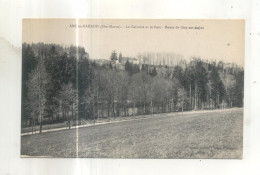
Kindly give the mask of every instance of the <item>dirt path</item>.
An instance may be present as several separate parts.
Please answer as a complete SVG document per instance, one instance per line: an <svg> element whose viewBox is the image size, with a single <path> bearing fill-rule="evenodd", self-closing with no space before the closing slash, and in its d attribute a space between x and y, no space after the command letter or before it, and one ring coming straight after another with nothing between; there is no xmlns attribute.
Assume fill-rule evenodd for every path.
<svg viewBox="0 0 260 175"><path fill-rule="evenodd" d="M108 124L115 123L125 122L137 120L144 120L153 118L173 116L180 116L186 114L197 114L210 113L219 112L232 111L240 109L243 109L241 108L232 108L230 109L225 109L211 110L197 111L193 111L179 112L167 113L148 115L143 115L130 117L116 118L118 120L112 120L108 122L106 121L97 121L94 123L95 122L84 124L85 125L72 126L71 129L75 129L85 127L95 126ZM58 127L60 128L44 129L42 130L43 134L45 132L51 132L64 130L68 130L68 127ZM32 135L32 132L24 132L26 133L22 133L21 136L30 135ZM37 131L34 131L33 134L38 134L41 132Z"/></svg>

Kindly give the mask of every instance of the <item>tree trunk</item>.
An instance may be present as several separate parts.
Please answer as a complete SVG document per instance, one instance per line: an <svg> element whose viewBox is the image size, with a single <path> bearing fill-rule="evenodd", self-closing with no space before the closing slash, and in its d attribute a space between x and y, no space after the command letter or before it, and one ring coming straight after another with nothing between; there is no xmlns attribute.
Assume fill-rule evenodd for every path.
<svg viewBox="0 0 260 175"><path fill-rule="evenodd" d="M217 108L219 108L219 93L217 96Z"/></svg>
<svg viewBox="0 0 260 175"><path fill-rule="evenodd" d="M33 120L33 129L35 134L36 132L36 127L35 124L36 126L35 121L35 117Z"/></svg>
<svg viewBox="0 0 260 175"><path fill-rule="evenodd" d="M127 109L126 104L126 102L124 102L124 113L125 117L127 114L127 110L125 109Z"/></svg>
<svg viewBox="0 0 260 175"><path fill-rule="evenodd" d="M172 100L170 98L169 103L169 112L172 112L172 101L171 103Z"/></svg>
<svg viewBox="0 0 260 175"><path fill-rule="evenodd" d="M69 129L71 129L71 119L69 115L69 112L67 111L68 120L69 122L68 121L69 125Z"/></svg>
<svg viewBox="0 0 260 175"><path fill-rule="evenodd" d="M99 120L99 104L98 100L99 96L98 98L99 92L97 89L97 117Z"/></svg>
<svg viewBox="0 0 260 175"><path fill-rule="evenodd" d="M162 112L160 113L164 113L164 105L163 102L161 106L162 108Z"/></svg>
<svg viewBox="0 0 260 175"><path fill-rule="evenodd" d="M38 104L40 105L39 109L40 121L40 133L42 133L42 110L41 106L42 107L40 99L39 98L40 103Z"/></svg>
<svg viewBox="0 0 260 175"><path fill-rule="evenodd" d="M41 109L40 112L40 133L42 133L42 118Z"/></svg>
<svg viewBox="0 0 260 175"><path fill-rule="evenodd" d="M55 108L52 108L51 119L53 124L54 118L53 113L54 109Z"/></svg>
<svg viewBox="0 0 260 175"><path fill-rule="evenodd" d="M32 123L31 121L32 129L32 133L33 135L34 128L32 127L34 127L33 123L34 119L34 114L32 112Z"/></svg>
<svg viewBox="0 0 260 175"><path fill-rule="evenodd" d="M195 104L194 109L197 110L197 82L195 82L195 102L194 106Z"/></svg>
<svg viewBox="0 0 260 175"><path fill-rule="evenodd" d="M114 118L115 116L115 108L114 110L115 106L114 100L113 98L112 106L113 110L112 108L113 116Z"/></svg>
<svg viewBox="0 0 260 175"><path fill-rule="evenodd" d="M92 110L93 110L92 114L93 116L92 117L94 120L95 116L95 105L94 92L93 93L93 97Z"/></svg>
<svg viewBox="0 0 260 175"><path fill-rule="evenodd" d="M72 107L72 121L74 118L74 113L73 104Z"/></svg>
<svg viewBox="0 0 260 175"><path fill-rule="evenodd" d="M109 101L107 104L107 117L110 117L110 112Z"/></svg>
<svg viewBox="0 0 260 175"><path fill-rule="evenodd" d="M145 107L145 103L144 101L143 113L144 114L145 114L145 110L146 106Z"/></svg>
<svg viewBox="0 0 260 175"><path fill-rule="evenodd" d="M182 99L182 115L183 113L183 107L184 99Z"/></svg>
<svg viewBox="0 0 260 175"><path fill-rule="evenodd" d="M153 115L153 103L151 99L151 112Z"/></svg>
<svg viewBox="0 0 260 175"><path fill-rule="evenodd" d="M135 98L134 101L134 107L132 111L132 115L134 115L135 105Z"/></svg>

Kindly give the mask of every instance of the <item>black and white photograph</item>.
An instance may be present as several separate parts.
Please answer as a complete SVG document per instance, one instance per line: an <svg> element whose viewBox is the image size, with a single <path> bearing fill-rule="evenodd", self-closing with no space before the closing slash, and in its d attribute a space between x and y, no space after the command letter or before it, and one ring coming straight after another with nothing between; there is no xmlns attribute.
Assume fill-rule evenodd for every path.
<svg viewBox="0 0 260 175"><path fill-rule="evenodd" d="M112 158L135 159L243 159L244 66L245 48L245 20L195 19L51 19L23 18L22 44L21 127L21 140L20 157L25 158L35 157L62 158Z"/></svg>

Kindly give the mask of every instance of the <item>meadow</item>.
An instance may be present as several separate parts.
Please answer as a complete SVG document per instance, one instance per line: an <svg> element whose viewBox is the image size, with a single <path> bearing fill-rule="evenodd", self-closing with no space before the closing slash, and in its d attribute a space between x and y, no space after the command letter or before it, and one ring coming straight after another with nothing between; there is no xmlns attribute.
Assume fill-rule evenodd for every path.
<svg viewBox="0 0 260 175"><path fill-rule="evenodd" d="M243 108L235 108L237 109L220 110L216 110L208 112L193 112L161 114L155 117L150 117L139 120L131 120L123 122L111 123L78 128L74 129L49 132L38 134L21 136L21 157L27 157L29 156L38 157L42 156L47 157L62 157L107 158L170 158L177 159L181 158L196 159L208 158L233 159L242 158L243 142Z"/></svg>

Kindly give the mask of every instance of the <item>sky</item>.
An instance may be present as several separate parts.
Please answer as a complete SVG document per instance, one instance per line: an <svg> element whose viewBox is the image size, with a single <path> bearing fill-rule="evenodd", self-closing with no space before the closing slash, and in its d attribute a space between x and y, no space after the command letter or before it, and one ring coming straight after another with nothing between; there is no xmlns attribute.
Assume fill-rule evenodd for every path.
<svg viewBox="0 0 260 175"><path fill-rule="evenodd" d="M31 43L35 43L39 42L60 44L64 46L75 45L83 46L92 59L109 59L112 51L115 50L122 53L123 56L134 57L139 53L148 52L172 52L183 55L187 59L194 56L209 60L221 60L227 62L234 62L241 66L244 66L245 24L245 20L193 20L155 19L69 19L23 19L23 42ZM201 29L194 29L196 27Z"/></svg>

